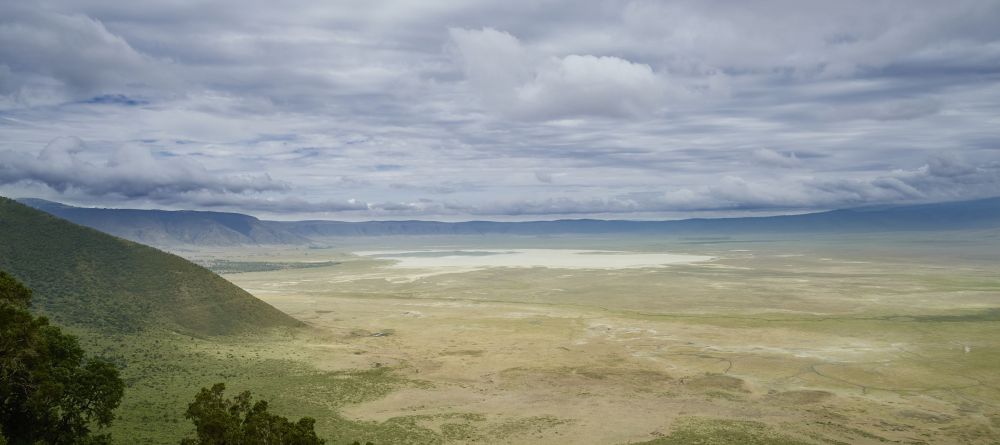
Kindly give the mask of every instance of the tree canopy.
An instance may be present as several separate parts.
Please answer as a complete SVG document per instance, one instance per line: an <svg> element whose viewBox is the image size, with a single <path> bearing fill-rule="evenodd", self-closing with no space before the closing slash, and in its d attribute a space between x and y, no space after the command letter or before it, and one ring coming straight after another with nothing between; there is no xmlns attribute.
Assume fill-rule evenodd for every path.
<svg viewBox="0 0 1000 445"><path fill-rule="evenodd" d="M325 441L318 438L314 430L315 419L304 417L293 423L286 418L268 412L268 402L261 400L254 403L250 391L245 391L230 399L224 398L225 385L219 382L210 388L202 388L186 411L185 416L195 424L197 437L182 440L181 445L323 445Z"/></svg>
<svg viewBox="0 0 1000 445"><path fill-rule="evenodd" d="M5 272L0 271L0 442L14 445L42 443L59 444L100 444L109 442L109 435L91 435L91 427L108 427L114 418L113 412L123 396L124 384L117 370L111 363L98 359L86 357L76 337L62 333L58 327L50 325L46 317L36 317L29 312L32 291Z"/></svg>

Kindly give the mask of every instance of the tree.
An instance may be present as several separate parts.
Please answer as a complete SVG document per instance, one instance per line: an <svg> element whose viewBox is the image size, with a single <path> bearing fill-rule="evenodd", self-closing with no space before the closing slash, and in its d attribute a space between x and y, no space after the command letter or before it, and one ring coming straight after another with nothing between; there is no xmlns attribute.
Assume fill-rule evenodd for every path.
<svg viewBox="0 0 1000 445"><path fill-rule="evenodd" d="M108 427L114 418L113 412L123 396L124 384L116 368L110 363L99 359L87 358L76 337L62 333L58 327L50 325L46 317L35 317L29 311L31 291L7 273L0 270L0 430L4 440L11 445L43 443L58 444L100 444L109 442L109 435L91 435L91 426Z"/></svg>
<svg viewBox="0 0 1000 445"><path fill-rule="evenodd" d="M268 403L262 400L253 403L250 391L245 391L229 400L224 398L225 385L219 382L210 388L202 388L186 411L185 416L195 424L197 438L182 439L181 445L321 445L326 442L317 437L314 430L315 420L306 416L294 423L283 417L268 412Z"/></svg>

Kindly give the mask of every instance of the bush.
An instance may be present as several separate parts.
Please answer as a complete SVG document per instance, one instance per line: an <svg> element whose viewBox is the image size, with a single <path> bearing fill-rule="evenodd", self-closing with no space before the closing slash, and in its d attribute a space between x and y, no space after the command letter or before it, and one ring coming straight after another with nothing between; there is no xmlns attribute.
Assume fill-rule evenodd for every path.
<svg viewBox="0 0 1000 445"><path fill-rule="evenodd" d="M195 425L197 437L182 440L181 445L228 445L232 444L251 445L323 445L325 441L317 437L314 429L315 419L305 417L294 423L285 418L268 412L268 403L262 400L253 403L250 392L244 392L231 399L225 399L223 395L225 388L224 383L217 383L211 389L202 388L188 408L185 414L186 418L192 420Z"/></svg>

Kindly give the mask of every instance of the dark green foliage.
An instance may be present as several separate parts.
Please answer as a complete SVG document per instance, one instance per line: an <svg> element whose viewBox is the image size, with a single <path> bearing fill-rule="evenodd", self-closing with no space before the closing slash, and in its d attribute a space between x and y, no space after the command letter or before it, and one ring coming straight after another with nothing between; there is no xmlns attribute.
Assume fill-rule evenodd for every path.
<svg viewBox="0 0 1000 445"><path fill-rule="evenodd" d="M19 282L6 272L0 271L0 303L9 304L16 307L25 308L29 306L32 295L31 290Z"/></svg>
<svg viewBox="0 0 1000 445"><path fill-rule="evenodd" d="M71 223L5 198L0 198L0 267L34 289L36 308L60 324L83 326L109 332L135 332L154 325L199 335L216 335L277 326L296 326L300 323L211 272L180 257Z"/></svg>
<svg viewBox="0 0 1000 445"><path fill-rule="evenodd" d="M202 388L186 411L185 417L195 423L197 438L182 439L181 445L321 445L326 442L317 437L314 430L315 419L304 417L294 423L283 417L268 412L268 403L264 401L253 402L249 391L244 392L231 399L226 399L222 396L226 385L219 383L210 388Z"/></svg>
<svg viewBox="0 0 1000 445"><path fill-rule="evenodd" d="M74 336L64 334L44 317L35 317L27 310L32 292L4 272L0 270L0 428L5 439L1 443L8 442L13 445L42 443L61 444L108 444L108 435L90 435L92 425L103 427L109 426L114 417L113 412L123 396L124 383L113 365L105 361L84 357L84 352Z"/></svg>

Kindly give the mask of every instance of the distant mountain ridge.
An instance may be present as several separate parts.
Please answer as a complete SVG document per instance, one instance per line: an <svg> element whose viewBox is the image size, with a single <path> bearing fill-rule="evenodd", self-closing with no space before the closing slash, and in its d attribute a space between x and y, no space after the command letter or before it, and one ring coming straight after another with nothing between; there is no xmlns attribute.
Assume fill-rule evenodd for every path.
<svg viewBox="0 0 1000 445"><path fill-rule="evenodd" d="M34 290L34 307L61 324L80 326L106 332L127 332L159 327L200 335L230 334L280 326L303 326L301 322L283 313L208 270L175 255L84 227L5 198L0 198L0 267Z"/></svg>
<svg viewBox="0 0 1000 445"><path fill-rule="evenodd" d="M127 239L146 244L161 246L184 244L222 246L260 244L297 244L308 243L307 239L268 224L252 216L236 213L201 211L181 211L91 208L76 207L50 201L29 198L17 200L24 204L76 223Z"/></svg>
<svg viewBox="0 0 1000 445"><path fill-rule="evenodd" d="M592 219L516 222L474 221L463 222L411 221L383 221L349 222L316 220L308 221L266 221L244 214L215 212L82 208L36 199L25 199L21 202L77 223L139 242L165 246L191 244L227 246L233 245L304 244L335 237L410 235L475 235L498 234L525 235L598 234L626 233L691 235L763 233L854 232L985 229L1000 228L1000 197L977 200L914 205L845 209L805 214L762 217L705 218L665 221L598 220Z"/></svg>

